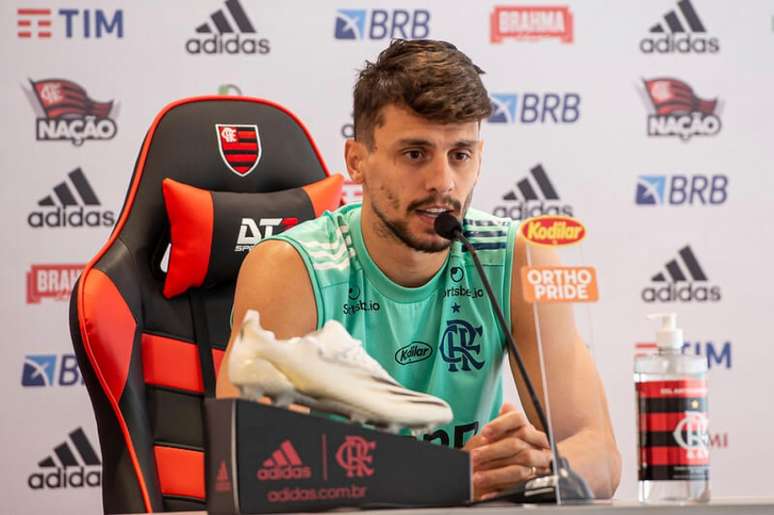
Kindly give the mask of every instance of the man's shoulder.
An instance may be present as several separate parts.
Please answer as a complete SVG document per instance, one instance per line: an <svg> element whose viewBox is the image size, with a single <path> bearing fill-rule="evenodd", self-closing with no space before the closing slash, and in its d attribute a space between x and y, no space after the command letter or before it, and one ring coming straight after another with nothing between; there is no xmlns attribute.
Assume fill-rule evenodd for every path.
<svg viewBox="0 0 774 515"><path fill-rule="evenodd" d="M513 219L499 217L471 207L466 213L463 219L463 229L466 230L479 227L491 227L506 228L517 223L512 220Z"/></svg>
<svg viewBox="0 0 774 515"><path fill-rule="evenodd" d="M277 238L292 240L305 248L329 247L333 244L338 244L346 240L349 235L349 227L352 217L360 208L360 204L348 204L334 211L326 211L317 218L303 222L280 234Z"/></svg>
<svg viewBox="0 0 774 515"><path fill-rule="evenodd" d="M483 265L500 265L509 261L511 256L515 239L515 234L518 223L508 218L501 218L479 210L470 208L465 215L462 225L464 235L476 250ZM455 245L456 252L467 260L471 260L461 246Z"/></svg>

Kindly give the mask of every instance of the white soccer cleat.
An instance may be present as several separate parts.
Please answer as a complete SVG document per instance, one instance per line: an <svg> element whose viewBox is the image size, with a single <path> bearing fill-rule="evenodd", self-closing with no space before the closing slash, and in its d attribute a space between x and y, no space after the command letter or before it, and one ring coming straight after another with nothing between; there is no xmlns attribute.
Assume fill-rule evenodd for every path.
<svg viewBox="0 0 774 515"><path fill-rule="evenodd" d="M452 411L447 403L436 397L406 389L391 377L363 348L360 341L353 338L338 321L328 321L322 328L303 337L286 340L277 340L273 332L262 329L258 311L248 310L229 356L229 377L232 383L240 389L242 397L257 399L264 395L273 398L276 403L283 406L293 402L314 408L346 415L354 421L398 429L402 427L425 430L447 423L452 419Z"/></svg>

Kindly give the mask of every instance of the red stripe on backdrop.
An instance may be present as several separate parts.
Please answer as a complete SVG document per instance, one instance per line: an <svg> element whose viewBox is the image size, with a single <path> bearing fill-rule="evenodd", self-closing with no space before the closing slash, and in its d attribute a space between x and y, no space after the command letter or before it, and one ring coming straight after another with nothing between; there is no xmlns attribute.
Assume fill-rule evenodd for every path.
<svg viewBox="0 0 774 515"><path fill-rule="evenodd" d="M705 465L709 464L709 457L707 452L702 452L695 450L690 450L679 447L652 447L648 448L641 448L640 453L641 463L651 466L698 465Z"/></svg>

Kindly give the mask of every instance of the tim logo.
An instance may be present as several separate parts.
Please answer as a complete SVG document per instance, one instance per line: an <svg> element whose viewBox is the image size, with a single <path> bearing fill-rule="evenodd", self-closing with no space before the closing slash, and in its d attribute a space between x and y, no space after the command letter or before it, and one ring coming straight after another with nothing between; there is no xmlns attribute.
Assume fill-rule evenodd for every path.
<svg viewBox="0 0 774 515"><path fill-rule="evenodd" d="M336 459L339 466L346 471L346 476L350 478L357 477L370 477L374 475L375 470L372 453L376 446L376 442L367 440L359 436L347 436L336 452Z"/></svg>
<svg viewBox="0 0 774 515"><path fill-rule="evenodd" d="M409 10L403 9L395 9L391 10L379 9L366 10L360 9L339 9L336 13L334 36L336 40L375 40L408 39L420 39L427 38L430 33L430 11L422 9Z"/></svg>
<svg viewBox="0 0 774 515"><path fill-rule="evenodd" d="M31 265L31 270L27 274L27 295L26 300L27 304L39 304L43 298L47 298L60 301L65 300L69 298L73 287L85 265L81 264L40 264L36 265Z"/></svg>
<svg viewBox="0 0 774 515"><path fill-rule="evenodd" d="M561 204L558 192L549 178L542 165L538 163L530 169L529 175L517 181L514 188L501 197L504 205L496 206L492 212L496 216L518 220L522 220L536 216L549 215L560 215L573 216L573 206Z"/></svg>
<svg viewBox="0 0 774 515"><path fill-rule="evenodd" d="M663 54L679 53L684 54L693 53L697 54L716 53L720 51L718 38L706 36L706 28L690 0L680 0L677 4L678 9L667 12L663 17L663 22L658 22L649 29L650 36L640 40L640 49L643 53L650 54L654 53Z"/></svg>
<svg viewBox="0 0 774 515"><path fill-rule="evenodd" d="M252 22L238 0L226 0L224 9L219 9L211 14L209 22L204 22L195 29L197 36L186 41L185 49L189 55L211 55L218 54L241 55L262 55L270 53L270 41L264 38L258 39L254 37L257 32Z"/></svg>
<svg viewBox="0 0 774 515"><path fill-rule="evenodd" d="M117 108L113 101L98 102L91 99L84 88L72 81L60 79L47 79L39 81L31 81L30 101L37 115L36 122L36 140L41 141L68 141L79 147L85 140L96 140L103 141L113 139L118 131L114 119L117 114Z"/></svg>
<svg viewBox="0 0 774 515"><path fill-rule="evenodd" d="M635 201L637 205L652 206L679 206L708 205L715 206L724 204L728 197L728 176L720 174L716 175L705 175L701 174L689 175L676 174L671 176L663 175L644 175L638 177L635 195Z"/></svg>
<svg viewBox="0 0 774 515"><path fill-rule="evenodd" d="M440 346L441 355L444 361L448 363L449 367L449 372L467 371L471 370L471 365L477 370L482 368L484 361L478 361L476 358L480 352L480 344L475 344L476 338L482 336L483 330L482 326L476 327L466 321L457 319L447 321L447 326L444 332Z"/></svg>
<svg viewBox="0 0 774 515"><path fill-rule="evenodd" d="M235 247L235 252L244 252L250 250L263 239L271 237L284 231L298 224L298 218L294 217L287 217L283 218L264 218L256 220L251 218L242 218L236 246Z"/></svg>
<svg viewBox="0 0 774 515"><path fill-rule="evenodd" d="M223 161L230 170L241 177L246 176L255 169L262 155L262 149L257 125L215 124L219 151Z"/></svg>
<svg viewBox="0 0 774 515"><path fill-rule="evenodd" d="M84 383L78 367L77 359L74 354L37 354L25 356L21 381L22 387L38 387L71 386Z"/></svg>
<svg viewBox="0 0 774 515"><path fill-rule="evenodd" d="M708 369L721 368L728 370L732 369L732 344L729 340L721 344L710 341L705 341L687 342L683 343L682 350L683 354L692 353L698 356L706 356L707 364ZM658 349L656 342L639 342L635 344L635 356L643 356L657 353Z"/></svg>
<svg viewBox="0 0 774 515"><path fill-rule="evenodd" d="M719 286L708 284L709 280L690 246L687 245L678 251L678 257L669 261L665 264L665 271L659 272L650 278L654 285L643 289L641 296L643 301L650 303L657 302L717 302L721 300L721 291Z"/></svg>
<svg viewBox="0 0 774 515"><path fill-rule="evenodd" d="M687 83L673 78L658 78L644 81L645 92L650 102L652 107L647 119L647 134L652 137L675 136L686 142L693 136L715 136L721 129L721 120L715 112L718 105L717 99L707 100L699 98Z"/></svg>
<svg viewBox="0 0 774 515"><path fill-rule="evenodd" d="M80 427L68 434L69 439L56 446L53 450L53 454L38 462L38 466L41 470L32 474L28 478L28 487L34 490L97 487L101 487L101 461L82 428Z"/></svg>
<svg viewBox="0 0 774 515"><path fill-rule="evenodd" d="M262 464L262 468L258 470L257 475L258 479L262 481L269 480L305 479L311 478L311 469L304 465L297 451L289 440L285 440L280 445L280 447L273 452L271 457L265 460Z"/></svg>
<svg viewBox="0 0 774 515"><path fill-rule="evenodd" d="M526 93L522 94L510 93L490 94L492 106L492 114L486 122L493 124L514 124L519 123L524 125L551 124L572 124L578 121L580 117L580 95L576 93Z"/></svg>
<svg viewBox="0 0 774 515"><path fill-rule="evenodd" d="M549 38L553 38L568 44L573 42L573 18L569 7L563 6L551 7L519 6L496 6L490 17L490 42L495 43L500 43L507 38L531 41Z"/></svg>
<svg viewBox="0 0 774 515"><path fill-rule="evenodd" d="M67 39L99 39L111 35L117 38L124 38L123 12L120 8L111 14L100 9L84 9L65 8L57 10L57 14L64 25L64 34ZM54 35L53 22L53 11L49 8L17 8L17 37L21 39L50 39Z"/></svg>

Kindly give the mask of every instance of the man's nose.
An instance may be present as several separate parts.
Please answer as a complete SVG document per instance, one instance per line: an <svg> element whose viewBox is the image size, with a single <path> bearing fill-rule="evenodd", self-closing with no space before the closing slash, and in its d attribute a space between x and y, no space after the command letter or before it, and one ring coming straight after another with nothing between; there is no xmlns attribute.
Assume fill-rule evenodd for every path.
<svg viewBox="0 0 774 515"><path fill-rule="evenodd" d="M445 155L439 155L435 157L426 171L426 189L444 194L453 190L455 185L455 180L452 168Z"/></svg>

